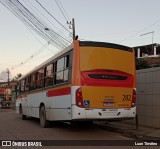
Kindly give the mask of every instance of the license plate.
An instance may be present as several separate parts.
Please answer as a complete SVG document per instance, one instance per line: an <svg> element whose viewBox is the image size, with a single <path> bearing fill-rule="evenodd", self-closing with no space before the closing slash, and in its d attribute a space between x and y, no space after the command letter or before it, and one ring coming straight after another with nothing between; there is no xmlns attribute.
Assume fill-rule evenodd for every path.
<svg viewBox="0 0 160 149"><path fill-rule="evenodd" d="M114 102L104 102L103 105L107 107L114 107Z"/></svg>
<svg viewBox="0 0 160 149"><path fill-rule="evenodd" d="M107 111L113 112L117 112L119 110L117 109L110 109Z"/></svg>

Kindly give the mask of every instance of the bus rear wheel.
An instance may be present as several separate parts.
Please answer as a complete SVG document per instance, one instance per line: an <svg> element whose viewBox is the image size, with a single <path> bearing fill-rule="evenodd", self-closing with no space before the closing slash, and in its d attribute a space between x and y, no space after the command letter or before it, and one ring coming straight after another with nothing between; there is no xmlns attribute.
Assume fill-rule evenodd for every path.
<svg viewBox="0 0 160 149"><path fill-rule="evenodd" d="M46 118L46 111L44 106L41 106L40 109L40 114L39 112L40 116L40 124L42 128L46 128L49 127L49 122Z"/></svg>

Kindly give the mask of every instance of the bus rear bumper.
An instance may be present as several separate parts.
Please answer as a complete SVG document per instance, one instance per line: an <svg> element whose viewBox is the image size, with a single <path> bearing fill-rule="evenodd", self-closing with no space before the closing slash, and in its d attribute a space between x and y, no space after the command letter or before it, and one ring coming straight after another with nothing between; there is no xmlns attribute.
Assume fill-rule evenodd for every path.
<svg viewBox="0 0 160 149"><path fill-rule="evenodd" d="M72 115L72 119L76 120L77 118L77 120L84 119L100 120L115 119L121 119L130 118L134 118L136 114L136 107L131 108L115 109L85 109L76 107Z"/></svg>
<svg viewBox="0 0 160 149"><path fill-rule="evenodd" d="M125 109L99 109L89 110L85 110L87 119L111 119L131 118L135 117L136 114L135 109L136 108L127 108Z"/></svg>

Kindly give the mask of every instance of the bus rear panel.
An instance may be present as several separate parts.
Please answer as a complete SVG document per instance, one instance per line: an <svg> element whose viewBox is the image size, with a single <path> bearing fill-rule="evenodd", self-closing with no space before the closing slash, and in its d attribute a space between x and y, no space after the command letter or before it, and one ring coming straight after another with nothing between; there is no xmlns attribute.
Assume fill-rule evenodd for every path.
<svg viewBox="0 0 160 149"><path fill-rule="evenodd" d="M73 74L75 80L79 78L79 82L77 82L72 86L73 92L72 99L75 100L75 106L73 106L73 110L72 117L74 119L109 119L130 118L134 118L136 113L135 110L136 97L135 80L135 61L134 54L133 50L127 47L113 44L94 42L79 42L79 49L75 52L79 53L79 57L75 63L80 68L72 71L79 71L79 76ZM75 73L78 74L78 72Z"/></svg>

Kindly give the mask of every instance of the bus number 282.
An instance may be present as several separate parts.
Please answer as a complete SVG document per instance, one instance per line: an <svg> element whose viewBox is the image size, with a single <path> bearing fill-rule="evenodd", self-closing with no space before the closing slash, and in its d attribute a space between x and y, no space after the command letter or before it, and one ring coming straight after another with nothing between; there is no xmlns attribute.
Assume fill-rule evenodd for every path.
<svg viewBox="0 0 160 149"><path fill-rule="evenodd" d="M123 101L131 101L131 95L123 95Z"/></svg>

